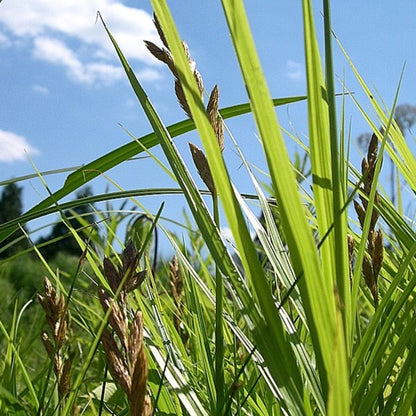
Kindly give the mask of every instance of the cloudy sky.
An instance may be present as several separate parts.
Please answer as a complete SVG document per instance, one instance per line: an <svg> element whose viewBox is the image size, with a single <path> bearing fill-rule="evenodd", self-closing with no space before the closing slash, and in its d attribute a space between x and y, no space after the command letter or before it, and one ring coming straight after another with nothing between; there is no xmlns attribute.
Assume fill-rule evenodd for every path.
<svg viewBox="0 0 416 416"><path fill-rule="evenodd" d="M122 126L139 138L149 132L150 128L131 90L101 23L96 18L99 10L166 124L177 122L184 118L172 91L172 80L168 71L149 55L143 44L144 39L158 43L152 21L150 4L146 1L91 0L83 2L72 0L39 0L28 2L3 0L0 5L0 182L34 173L36 168L42 172L80 166L130 141ZM365 80L384 99L387 106L392 103L402 68L406 64L399 102L416 105L416 87L414 80L416 61L414 46L416 39L416 1L402 0L399 6L390 0L379 0L376 8L370 2L340 0L332 4L334 30ZM305 94L305 85L301 1L264 0L260 2L245 1L258 49L273 97ZM220 2L195 0L190 2L169 1L181 35L188 43L209 91L217 83L220 89L220 106L244 103L247 99L222 13ZM114 180L125 189L172 186L171 182L150 158L127 162L91 184L95 192L103 192ZM243 117L228 124L253 163L262 164L262 157L252 150L258 146L254 124L250 117ZM280 122L301 137L307 137L307 124L304 105L292 105L279 111ZM361 101L363 96L344 57L334 44L336 73ZM26 210L42 199L48 194L40 181L23 181ZM347 116L352 138L369 129L351 103L346 103ZM63 185L67 173L44 176L52 192ZM224 153L229 160L231 173L238 175L240 164L230 144ZM321 4L314 1L316 25L322 27ZM198 141L191 133L190 137L178 139L178 144L187 153L186 140ZM161 201L148 201L149 210L156 209ZM173 204L172 210L178 210L178 204ZM160 150L155 149L156 156L161 156Z"/></svg>
<svg viewBox="0 0 416 416"><path fill-rule="evenodd" d="M6 0L0 7L0 52L2 56L1 72L9 82L3 84L2 94L26 95L26 99L30 99L30 95L42 96L46 106L50 95L60 95L67 87L82 90L94 88L110 88L123 79L124 74L114 55L114 51L101 25L96 23L97 11L101 11L114 32L126 55L132 60L141 63L137 75L144 81L156 81L160 79L157 64L148 54L141 39L156 40L155 32L151 17L147 11L126 6L122 3L109 0L96 0L85 2L66 1L58 3L50 0L42 0L25 4ZM27 159L26 152L32 156L40 154L41 139L37 140L29 135L24 136L14 131L0 129L1 162L11 163ZM31 107L9 109L18 112L27 119L31 118ZM60 87L50 85L59 80ZM26 65L25 70L20 70L19 65ZM84 107L81 99L77 105ZM8 104L3 100L3 107ZM61 101L66 100L62 94ZM47 71L49 76L44 76Z"/></svg>

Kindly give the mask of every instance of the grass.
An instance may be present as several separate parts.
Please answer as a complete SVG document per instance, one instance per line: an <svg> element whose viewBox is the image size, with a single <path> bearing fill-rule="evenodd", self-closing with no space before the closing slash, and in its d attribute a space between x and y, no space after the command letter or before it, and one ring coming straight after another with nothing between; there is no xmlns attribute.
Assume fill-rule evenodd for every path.
<svg viewBox="0 0 416 416"><path fill-rule="evenodd" d="M129 197L134 205L138 195L183 193L192 217L187 242L168 231L159 221L163 208L155 215L147 213L151 226L135 228L131 234L138 247L126 244L121 254L114 248L121 216L112 215L112 208L98 212L101 226L90 231L90 245L68 223L68 230L84 251L75 270L64 277L44 262L49 277L38 304L15 310L0 325L3 336L0 376L0 409L3 414L182 414L209 415L236 414L281 415L413 414L416 391L414 380L415 358L415 230L379 188L378 179L385 149L410 188L415 192L415 159L393 119L394 107L388 112L377 101L344 52L379 119L373 122L353 96L343 97L354 100L375 134L360 170L346 158L344 125L338 126L332 59L332 36L329 1L324 1L325 68L321 63L310 1L303 0L303 13L309 131L310 188L302 188L302 172L297 172L288 151L274 106L304 100L304 96L272 100L259 62L243 3L223 0L223 9L250 103L218 110L218 91L214 86L207 108L202 101L202 77L192 66L165 1L152 1L163 46L147 45L167 65L176 81L176 95L190 119L166 127L104 22L105 27L138 100L154 131L70 173L64 187L16 220L0 225L0 239L6 238L20 224L55 211L62 213L76 205ZM179 189L126 190L61 204L57 201L110 168L158 144L162 148ZM221 136L227 118L252 111L260 139L259 152L264 152L271 187L262 185L231 135L256 194L243 196L232 182L222 151ZM204 149L191 147L195 165L209 191L199 189L172 138L193 129L198 132ZM155 272L150 245L156 227L165 233L176 253L174 260L161 262ZM22 318L30 308L39 310L42 304L45 314L43 346L35 331L22 333ZM232 246L221 235L220 210L232 234ZM259 220L246 200L248 196L261 206L263 221ZM23 348L29 338L38 364L33 364L29 348ZM207 203L207 195L212 196L212 212Z"/></svg>

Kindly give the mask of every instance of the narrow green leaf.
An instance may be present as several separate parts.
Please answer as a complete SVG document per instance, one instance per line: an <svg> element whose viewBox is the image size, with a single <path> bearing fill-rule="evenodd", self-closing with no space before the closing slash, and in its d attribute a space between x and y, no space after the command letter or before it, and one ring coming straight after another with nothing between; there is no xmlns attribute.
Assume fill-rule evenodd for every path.
<svg viewBox="0 0 416 416"><path fill-rule="evenodd" d="M136 140L140 141L140 145L135 141L126 144L102 156L87 164L77 168L73 173L68 176L63 187L39 203L13 222L2 224L0 226L0 243L18 229L18 223L23 224L32 219L38 218L44 215L44 210L53 205L63 198L97 177L114 167L143 152L144 147L148 149L159 144L159 139L155 133L150 133ZM195 129L194 123L190 120L185 120L166 127L172 138L186 133ZM234 117L248 113L251 111L249 103L236 105L219 110L221 116L225 119ZM275 106L285 105L305 100L304 96L280 98L272 100ZM12 181L24 180L39 176L37 174L33 176L29 175L15 179ZM52 171L45 172L46 174L59 173L67 169L62 170ZM6 184L10 181L4 181L0 184ZM68 168L67 170L72 170L72 168Z"/></svg>
<svg viewBox="0 0 416 416"><path fill-rule="evenodd" d="M323 4L324 8L325 59L325 74L326 96L328 107L329 127L328 129L331 152L330 159L332 178L332 188L334 231L334 240L333 255L335 266L335 274L334 278L343 308L341 312L343 319L344 333L346 345L346 357L350 357L351 345L352 319L350 282L347 238L348 210L344 209L346 200L347 190L347 183L345 175L344 144L343 130L342 134L338 135L337 124L337 115L335 99L334 74L333 61L332 42L333 34L331 22L330 1L324 0ZM347 388L344 384L343 388Z"/></svg>
<svg viewBox="0 0 416 416"><path fill-rule="evenodd" d="M389 132L389 136L394 146L394 148L388 144L386 146L387 151L397 167L414 192L416 192L416 175L414 174L416 171L416 159L394 120L391 122L392 126ZM363 90L366 94L381 121L384 128L389 124L390 114L386 114L386 113L378 102L352 62L340 41L336 38L337 41L340 48L344 54L352 69ZM375 133L378 129L378 126L373 125L372 128ZM403 75L403 70L400 78L401 79Z"/></svg>
<svg viewBox="0 0 416 416"><path fill-rule="evenodd" d="M333 365L335 353L337 358L343 359L341 350L334 352L334 343L336 335L335 303L333 289L321 269L317 251L306 218L304 209L301 203L296 181L291 166L277 119L271 103L270 95L267 88L249 31L247 22L242 4L229 1L223 1L223 5L234 44L239 60L246 87L247 87L254 115L263 144L274 189L282 218L283 227L291 254L292 261L298 276L302 275L299 284L318 363L322 363L319 368L321 379L327 385L326 377L331 376L334 370ZM312 31L310 19L305 15L305 26L306 36ZM310 100L322 100L322 91L313 91ZM344 374L339 375L341 379L346 380L348 375ZM316 53L312 50L312 59L316 58ZM326 219L326 224L332 224L331 219ZM329 186L321 182L320 186Z"/></svg>
<svg viewBox="0 0 416 416"><path fill-rule="evenodd" d="M335 331L326 333L328 351L322 350L322 357L325 368L320 368L323 389L328 395L328 415L348 414L350 405L349 382L349 365L344 325L350 326L350 299L349 264L347 246L347 210L343 209L344 204L341 177L341 166L345 161L340 161L333 80L331 34L329 2L324 0L325 47L326 83L324 80L312 9L311 1L303 0L304 24L304 35L308 96L308 111L310 152L312 172L314 204L320 238L326 237L320 247L323 284L321 295L328 303L328 308L332 307L335 294L336 314ZM317 356L319 365L320 351Z"/></svg>
<svg viewBox="0 0 416 416"><path fill-rule="evenodd" d="M34 404L35 408L39 408L39 403L37 394L34 386L25 365L24 364L19 352L14 343L7 332L1 320L0 322L0 332L2 332L4 337L8 343L8 349L9 347L12 355L13 355L13 359L16 360L17 365L21 372L25 385L29 392Z"/></svg>
<svg viewBox="0 0 416 416"><path fill-rule="evenodd" d="M268 367L282 388L287 405L294 413L299 413L303 407L303 387L300 376L295 364L295 358L280 320L276 318L276 309L265 279L263 271L259 262L249 233L237 201L212 128L208 119L181 43L166 3L153 1L152 3L172 54L175 60L175 65L183 87L187 101L205 149L207 157L227 220L239 251L241 259L250 282L254 288L264 317L256 316L253 309L254 332L259 350L262 354ZM286 358L280 363L275 363L276 349ZM263 337L266 332L268 333L268 341Z"/></svg>

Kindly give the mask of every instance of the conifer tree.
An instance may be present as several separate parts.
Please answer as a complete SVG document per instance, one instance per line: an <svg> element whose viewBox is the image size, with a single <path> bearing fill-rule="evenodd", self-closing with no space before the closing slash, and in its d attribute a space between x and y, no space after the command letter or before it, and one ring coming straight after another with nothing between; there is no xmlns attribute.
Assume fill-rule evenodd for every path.
<svg viewBox="0 0 416 416"><path fill-rule="evenodd" d="M23 210L22 197L22 192L23 188L19 186L16 183L12 182L4 186L0 199L0 224L3 224L9 221L17 218L21 215ZM5 240L0 243L0 257L5 258L15 254L29 247L28 242L21 228Z"/></svg>
<svg viewBox="0 0 416 416"><path fill-rule="evenodd" d="M81 250L78 243L69 230L68 225L79 233L80 236L87 238L88 236L88 230L85 230L80 220L82 218L89 223L93 223L95 219L92 207L87 204L74 207L73 209L64 211L63 216L65 220L61 220L54 225L49 235L42 237L37 241L37 246L54 240L53 243L45 245L40 248L42 254L46 259L50 259L56 256L60 252L64 252L71 255L80 256L81 254ZM92 196L91 188L87 187L76 194L76 198L79 199L85 197Z"/></svg>

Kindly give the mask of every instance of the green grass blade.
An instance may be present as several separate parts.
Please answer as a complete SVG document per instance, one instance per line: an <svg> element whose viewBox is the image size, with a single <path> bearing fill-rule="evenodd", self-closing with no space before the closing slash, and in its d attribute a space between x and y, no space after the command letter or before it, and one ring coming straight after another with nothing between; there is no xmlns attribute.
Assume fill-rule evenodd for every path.
<svg viewBox="0 0 416 416"><path fill-rule="evenodd" d="M38 173L32 173L34 174L30 174L2 181L0 181L0 186L3 186L11 183L15 183L32 179L38 178ZM45 171L44 171L40 173L42 177L49 175L54 175L62 173L71 172L75 171L82 168L82 166L73 166L75 167L70 167L64 168Z"/></svg>
<svg viewBox="0 0 416 416"><path fill-rule="evenodd" d="M201 302L196 289L195 280L192 278L188 278L187 281L190 289L188 298L190 302L193 318L195 337L198 344L195 348L198 349L200 356L200 360L204 373L207 391L211 408L211 414L215 413L216 403L216 393L214 365L209 346L209 340L207 337L206 323L204 317L201 306Z"/></svg>
<svg viewBox="0 0 416 416"><path fill-rule="evenodd" d="M401 366L399 375L393 386L390 396L383 410L383 415L401 414L406 415L411 414L412 405L414 406L416 394L416 384L412 379L415 372L415 365L416 363L414 358L416 354L416 343L413 343L412 349L409 350L406 361ZM397 409L393 410L397 405Z"/></svg>
<svg viewBox="0 0 416 416"><path fill-rule="evenodd" d="M171 138L166 128L156 113L149 99L139 83L132 73L128 64L116 43L110 32L108 31L111 40L128 75L134 90L141 103L146 114L160 140L161 145L170 163L172 169L182 189L202 234L209 237L206 242L217 264L221 269L223 274L240 282L239 275L223 244L217 228L195 184L175 147ZM253 300L248 293L242 293L245 298L245 304L248 309L253 310Z"/></svg>
<svg viewBox="0 0 416 416"><path fill-rule="evenodd" d="M402 260L400 267L394 279L369 325L359 346L353 361L353 366L352 379L357 381L353 387L353 403L361 405L364 390L370 385L375 384L370 382L376 366L382 356L391 349L391 339L394 335L393 328L402 326L406 330L400 333L401 338L409 338L410 324L402 324L410 314L415 301L413 300L409 301L416 286L416 279L414 276L410 281L406 282L404 290L398 289L399 284L403 283L403 276L408 270L410 264L414 259L416 251L416 243L414 243L412 248ZM372 391L373 397L377 397L377 392L376 387L372 387ZM381 392L382 383L377 385ZM388 355L393 358L393 351ZM377 339L374 338L377 332ZM404 312L408 310L407 314Z"/></svg>
<svg viewBox="0 0 416 416"><path fill-rule="evenodd" d="M132 72L128 63L125 59L115 40L107 28L107 32L119 56L121 62L127 74L130 74L131 85L141 103L146 114L153 127L161 145L169 161L194 216L203 235L210 235L211 237L207 242L209 248L216 261L223 266L223 273L231 276L236 273L235 266L229 256L224 256L224 245L218 229L214 223L200 192L194 182L173 142L172 138L163 123L160 119L151 103L149 98Z"/></svg>
<svg viewBox="0 0 416 416"><path fill-rule="evenodd" d="M21 357L18 349L15 345L12 338L9 335L1 320L0 321L0 331L3 335L8 343L8 347L10 347L11 353L16 361L17 367L19 367L22 374L23 378L32 400L35 408L39 408L39 403L37 393L24 363ZM12 376L15 377L15 375Z"/></svg>
<svg viewBox="0 0 416 416"><path fill-rule="evenodd" d="M304 407L303 398L303 387L300 376L295 364L294 354L280 320L276 318L276 309L249 233L231 183L212 128L206 115L204 107L198 92L196 84L167 6L165 2L152 2L153 6L175 60L175 64L194 120L203 143L214 180L228 223L239 251L241 260L248 278L255 291L263 317L253 315L254 329L257 345L265 360L266 364L285 392L285 399L293 414L301 412ZM275 363L276 350L280 352L286 359L281 363ZM267 331L267 340L264 336Z"/></svg>
<svg viewBox="0 0 416 416"><path fill-rule="evenodd" d="M393 368L406 349L407 347L411 350L414 349L414 335L416 327L416 318L414 317L406 322L406 331L402 332L399 339L394 344L385 362L379 371L376 379L369 385L363 385L355 398L358 406L357 410L357 414L371 414L371 409L376 407L380 392L383 393L383 388L390 375ZM414 300L406 311L409 315L414 308L416 303ZM374 367L374 361L371 361L368 372ZM379 358L379 356L375 356L374 358L376 365ZM365 397L363 394L365 388ZM362 400L364 396L366 400Z"/></svg>
<svg viewBox="0 0 416 416"><path fill-rule="evenodd" d="M104 173L110 169L143 152L144 147L148 149L159 144L159 139L155 133L150 133L138 139L140 146L136 141L128 143L84 165L68 176L63 187L48 197L32 208L23 216L14 222L7 223L0 226L0 243L18 229L16 223L24 224L27 220L38 218L44 215L43 211L90 181ZM250 103L231 106L220 110L221 116L225 119L239 116L251 112ZM186 133L195 129L194 123L190 120L185 120L166 127L171 137L175 137ZM302 101L307 98L303 96L279 98L273 100L274 106L279 106ZM32 178L31 174L23 177L17 178L12 181L24 180ZM45 174L60 173L67 170L62 170L44 172ZM4 181L0 184L6 184L11 181ZM38 173L33 175L38 178Z"/></svg>
<svg viewBox="0 0 416 416"><path fill-rule="evenodd" d="M347 211L343 209L344 203L341 176L341 167L344 162L340 160L338 138L333 78L330 14L328 1L324 1L325 47L326 83L323 76L318 44L314 25L311 1L303 0L304 24L304 35L308 96L308 111L310 151L312 170L314 204L320 238L326 237L320 249L322 265L322 275L327 296L335 291L339 297L337 304L336 323L333 338L327 333L328 340L334 344L332 358L323 356L324 363L328 374L328 380L322 377L324 391L327 390L328 398L328 415L348 414L350 404L349 385L349 364L347 364L348 349L345 343L345 325L350 326L350 297L349 264L347 246ZM325 373L321 370L321 375Z"/></svg>
<svg viewBox="0 0 416 416"><path fill-rule="evenodd" d="M177 392L179 398L183 406L190 415L195 416L208 416L207 412L204 408L202 404L198 399L194 391L189 391L188 383L181 372L169 362L168 362L165 374L166 380L171 386L173 390ZM166 364L166 357L163 355L158 347L152 345L150 336L146 337L148 342L150 351L160 368L164 368Z"/></svg>
<svg viewBox="0 0 416 416"><path fill-rule="evenodd" d="M283 226L296 272L303 275L299 283L318 362L320 375L324 386L328 385L327 377L332 378L339 369L334 367L334 363L338 360L345 360L343 353L343 329L337 325L336 312L336 304L332 285L323 276L315 245L308 227L295 180L281 133L271 102L267 87L256 54L254 45L250 35L242 4L224 0L223 5L226 12L228 23L252 105L253 111L265 151L271 177L282 217ZM344 368L343 373L337 375L342 382L342 386L348 385L348 376ZM305 20L306 32L312 32L311 21L306 14ZM319 96L308 97L309 100L322 100L322 91L311 91ZM312 53L312 58L316 60L317 51ZM334 351L334 345L341 347ZM331 221L326 219L327 223L331 225ZM327 395L327 386L325 390Z"/></svg>
<svg viewBox="0 0 416 416"><path fill-rule="evenodd" d="M389 136L394 146L386 145L386 148L390 156L401 173L412 189L412 190L416 192L416 175L414 174L416 171L416 159L395 122L393 120L392 125L389 131ZM337 38L338 45L344 54L352 69L364 92L365 92L378 116L384 128L389 124L390 115L385 113L385 112L374 96L354 65L339 40ZM373 131L377 131L379 126L373 126ZM400 77L402 77L403 71Z"/></svg>
<svg viewBox="0 0 416 416"><path fill-rule="evenodd" d="M328 127L331 152L330 163L331 163L332 183L333 214L334 218L334 242L333 253L335 264L335 279L343 308L343 320L345 333L347 358L350 356L351 345L350 344L352 328L351 299L347 237L348 211L344 208L347 191L347 183L345 175L344 144L343 133L339 138L337 127L337 116L335 98L334 76L332 44L332 31L330 5L330 0L324 0L323 4L324 8L325 59L325 71L326 97L328 104L329 128Z"/></svg>

